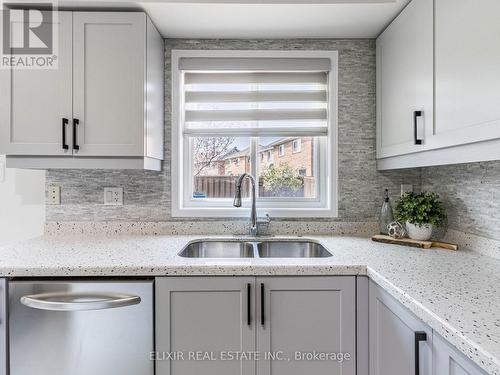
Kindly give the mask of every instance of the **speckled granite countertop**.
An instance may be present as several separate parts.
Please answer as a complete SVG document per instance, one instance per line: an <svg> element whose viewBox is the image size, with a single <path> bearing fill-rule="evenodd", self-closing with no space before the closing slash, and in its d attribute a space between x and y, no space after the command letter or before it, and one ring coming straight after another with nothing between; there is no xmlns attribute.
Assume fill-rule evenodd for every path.
<svg viewBox="0 0 500 375"><path fill-rule="evenodd" d="M500 374L500 260L492 258L470 251L451 252L437 249L426 250L374 243L370 239L344 236L333 237L313 236L307 237L320 241L334 256L330 258L314 259L191 259L181 258L176 254L190 241L201 236L150 236L84 237L46 236L13 245L0 247L0 276L12 277L63 276L145 276L176 275L192 276L199 275L367 275L441 335L489 373Z"/></svg>

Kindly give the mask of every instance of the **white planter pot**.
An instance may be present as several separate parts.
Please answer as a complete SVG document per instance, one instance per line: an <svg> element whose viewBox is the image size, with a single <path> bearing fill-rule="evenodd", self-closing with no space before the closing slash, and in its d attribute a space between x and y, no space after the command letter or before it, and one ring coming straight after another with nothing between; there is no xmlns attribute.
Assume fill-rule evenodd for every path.
<svg viewBox="0 0 500 375"><path fill-rule="evenodd" d="M406 227L408 235L411 239L423 241L426 241L430 239L432 235L433 229L433 225L431 224L424 224L420 226L406 222Z"/></svg>

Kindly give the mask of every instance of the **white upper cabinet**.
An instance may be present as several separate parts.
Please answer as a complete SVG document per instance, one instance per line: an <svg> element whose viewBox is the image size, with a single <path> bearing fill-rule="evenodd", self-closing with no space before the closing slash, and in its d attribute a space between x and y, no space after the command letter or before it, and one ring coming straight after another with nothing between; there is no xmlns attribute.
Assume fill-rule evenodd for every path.
<svg viewBox="0 0 500 375"><path fill-rule="evenodd" d="M7 153L7 166L25 168L97 168L160 169L163 156L164 101L163 97L164 55L164 41L144 12L58 12L59 31L58 70L7 70L0 73L2 81L10 88L9 95L1 95L2 135L0 151Z"/></svg>
<svg viewBox="0 0 500 375"><path fill-rule="evenodd" d="M435 9L435 61L436 79L435 84L436 126L428 141L429 148L438 148L500 138L500 24L499 20L500 10L500 0L467 1L463 0L436 0Z"/></svg>
<svg viewBox="0 0 500 375"><path fill-rule="evenodd" d="M467 0L412 0L408 6L377 40L377 69L378 81L377 156L379 169L388 169L450 164L500 159L500 97L498 90L500 79L500 25L497 18L500 13L500 2L496 0L471 1ZM413 112L423 109L422 116L415 122ZM415 137L415 126L418 133Z"/></svg>
<svg viewBox="0 0 500 375"><path fill-rule="evenodd" d="M143 156L144 108L144 76L146 60L145 37L146 17L141 13L104 13L80 12L74 14L73 25L74 54L73 77L73 91L74 118L78 120L77 130L78 154L88 156Z"/></svg>
<svg viewBox="0 0 500 375"><path fill-rule="evenodd" d="M413 0L377 40L377 154L379 158L415 152L422 150L422 145L416 142L416 136L424 142L423 135L425 125L432 129L433 121L433 0ZM421 116L417 116L418 124L415 123L415 114L417 110ZM419 135L415 133L416 125L420 126Z"/></svg>
<svg viewBox="0 0 500 375"><path fill-rule="evenodd" d="M59 12L57 24L53 24L54 29L57 33L58 69L47 69L43 70L35 69L0 70L0 87L2 88L0 96L0 152L9 155L48 155L71 156L70 122L72 118L72 12Z"/></svg>

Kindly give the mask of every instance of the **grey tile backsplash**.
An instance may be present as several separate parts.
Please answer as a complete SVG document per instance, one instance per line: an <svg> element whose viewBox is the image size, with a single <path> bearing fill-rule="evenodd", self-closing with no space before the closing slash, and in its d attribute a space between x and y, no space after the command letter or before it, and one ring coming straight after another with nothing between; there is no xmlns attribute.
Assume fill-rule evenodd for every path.
<svg viewBox="0 0 500 375"><path fill-rule="evenodd" d="M448 212L448 227L460 231L500 240L500 161L422 168L421 172L422 184L422 189L439 193L446 205Z"/></svg>
<svg viewBox="0 0 500 375"><path fill-rule="evenodd" d="M420 186L420 170L409 170L382 172L376 171L375 150L376 109L375 76L375 40L369 40L217 40L188 40L166 39L165 44L166 61L165 72L166 85L165 126L165 160L162 172L138 171L74 170L51 170L47 172L46 184L61 186L62 205L47 205L46 216L48 222L89 221L145 221L149 222L178 221L170 214L170 163L171 105L170 54L172 49L220 49L327 50L337 50L339 54L339 151L339 217L332 220L345 221L376 221L381 203L384 188L388 187L395 198L398 194L402 182ZM124 206L103 206L103 187L124 187Z"/></svg>

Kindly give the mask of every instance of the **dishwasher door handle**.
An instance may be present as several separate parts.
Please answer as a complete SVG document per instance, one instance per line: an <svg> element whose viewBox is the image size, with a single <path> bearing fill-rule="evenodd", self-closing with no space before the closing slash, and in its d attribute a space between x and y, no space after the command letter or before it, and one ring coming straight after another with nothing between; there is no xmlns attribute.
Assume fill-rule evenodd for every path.
<svg viewBox="0 0 500 375"><path fill-rule="evenodd" d="M97 310L117 308L138 304L142 301L139 296L110 293L90 293L78 292L76 293L47 293L32 295L27 295L20 298L20 302L25 306L36 309L54 311L80 311Z"/></svg>

